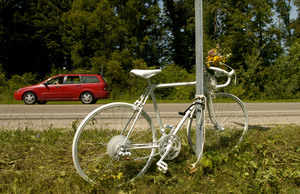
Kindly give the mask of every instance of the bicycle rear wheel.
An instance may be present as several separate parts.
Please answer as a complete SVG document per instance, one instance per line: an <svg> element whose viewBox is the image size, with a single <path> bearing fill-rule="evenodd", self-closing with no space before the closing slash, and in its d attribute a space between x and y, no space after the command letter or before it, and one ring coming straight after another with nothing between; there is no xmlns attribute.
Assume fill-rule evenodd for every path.
<svg viewBox="0 0 300 194"><path fill-rule="evenodd" d="M156 149L154 145L156 138L155 128L151 119L146 112L142 111L137 119L138 110L132 104L122 103L111 103L98 108L89 114L82 122L78 128L73 141L72 154L75 167L80 176L91 183L98 184L106 184L110 185L121 184L129 180L133 180L141 176L149 167L153 159ZM134 127L129 135L129 131L132 126ZM137 117L136 123L133 125L132 124Z"/></svg>
<svg viewBox="0 0 300 194"><path fill-rule="evenodd" d="M216 150L223 149L229 151L235 148L240 144L244 137L248 128L248 117L246 109L242 101L237 97L231 94L227 93L217 93L209 97L207 104L207 112L205 124L205 141L204 148L206 151L211 150ZM195 147L195 136L192 130L195 125L193 121L195 117L191 117L189 126L191 126L188 130L188 137L189 143L191 147Z"/></svg>

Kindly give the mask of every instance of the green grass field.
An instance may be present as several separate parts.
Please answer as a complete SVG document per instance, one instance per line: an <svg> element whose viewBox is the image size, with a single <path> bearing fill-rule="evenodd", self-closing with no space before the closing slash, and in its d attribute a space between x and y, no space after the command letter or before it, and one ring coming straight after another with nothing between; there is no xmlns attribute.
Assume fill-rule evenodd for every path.
<svg viewBox="0 0 300 194"><path fill-rule="evenodd" d="M204 152L204 162L195 169L191 170L189 165L197 160L192 154L191 149L184 145L178 157L168 162L169 168L168 172L164 174L157 170L154 162L148 172L139 179L121 186L109 185L94 186L81 179L74 168L71 151L72 143L75 132L71 130L55 129L43 131L28 130L22 131L16 131L0 130L0 193L148 193L183 193L187 192L194 193L300 193L300 126L277 126L270 128L253 128L249 129L245 139L239 148L228 154L224 151Z"/></svg>

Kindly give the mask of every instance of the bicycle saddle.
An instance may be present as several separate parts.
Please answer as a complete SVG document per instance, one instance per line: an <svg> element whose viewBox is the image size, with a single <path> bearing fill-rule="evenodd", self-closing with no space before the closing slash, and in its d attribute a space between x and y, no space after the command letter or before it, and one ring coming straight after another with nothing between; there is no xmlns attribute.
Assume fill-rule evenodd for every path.
<svg viewBox="0 0 300 194"><path fill-rule="evenodd" d="M161 73L161 69L149 70L144 70L134 69L129 72L131 73L138 76L143 78L148 79L157 74Z"/></svg>

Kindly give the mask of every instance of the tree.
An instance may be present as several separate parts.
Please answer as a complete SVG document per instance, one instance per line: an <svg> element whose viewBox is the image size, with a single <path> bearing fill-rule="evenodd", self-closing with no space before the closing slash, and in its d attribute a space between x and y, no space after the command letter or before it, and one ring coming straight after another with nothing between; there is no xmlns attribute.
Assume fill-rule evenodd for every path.
<svg viewBox="0 0 300 194"><path fill-rule="evenodd" d="M115 9L119 19L122 21L121 25L126 28L127 32L124 44L136 58L141 58L146 62L149 67L154 66L159 66L164 63L167 63L168 59L167 55L168 51L166 43L166 38L167 36L163 22L163 19L161 15L161 10L158 4L157 0L128 0L121 3L117 0L115 5L116 9Z"/></svg>
<svg viewBox="0 0 300 194"><path fill-rule="evenodd" d="M274 25L272 20L273 12L272 13L273 3L268 0L263 0L259 1L251 0L236 1L236 0L229 1L221 0L222 7L218 9L218 17L220 29L216 37L218 37L217 41L225 52L232 53L232 57L226 62L235 69L236 69L239 76L240 84L242 84L243 91L238 92L244 94L244 97L259 98L260 94L264 91L264 86L266 82L267 70L282 53L283 51L276 37L280 33Z"/></svg>
<svg viewBox="0 0 300 194"><path fill-rule="evenodd" d="M294 30L293 37L292 36L292 41L291 41L292 43L296 41L295 40L300 38L300 0L294 0L294 4L297 8L298 15L296 19L291 22L291 26L290 24L292 30Z"/></svg>
<svg viewBox="0 0 300 194"><path fill-rule="evenodd" d="M268 69L269 73L268 81L265 87L265 95L270 99L299 99L300 97L300 42L298 38L298 41L291 46L286 54L283 55Z"/></svg>
<svg viewBox="0 0 300 194"><path fill-rule="evenodd" d="M72 6L71 10L63 15L63 21L66 27L66 33L63 38L65 43L70 49L74 69L79 68L90 69L95 73L100 72L103 66L106 77L110 82L116 93L120 92L124 92L123 88L129 83L128 78L130 70L134 68L152 66L159 66L163 60L164 46L160 41L163 37L161 28L160 11L156 0L128 0L124 1L98 0L74 0Z"/></svg>
<svg viewBox="0 0 300 194"><path fill-rule="evenodd" d="M25 72L39 72L41 77L52 68L50 66L63 67L67 53L62 43L60 34L62 25L60 18L63 12L69 9L70 2L66 0L64 1L52 0L38 1L34 0L22 1L8 0L10 1L1 1L2 5L0 9L2 29L0 39L1 44L0 61L3 65L3 69L7 72L9 76L15 74L21 74Z"/></svg>
<svg viewBox="0 0 300 194"><path fill-rule="evenodd" d="M281 31L282 31L280 41L285 40L286 46L289 46L291 43L291 39L292 35L291 28L290 24L291 24L290 18L291 4L291 0L276 0L275 3L275 10L278 15L278 26Z"/></svg>
<svg viewBox="0 0 300 194"><path fill-rule="evenodd" d="M166 25L171 35L169 43L169 48L171 52L171 57L173 62L183 68L189 71L194 70L195 58L195 36L194 25L195 27L194 20L194 1L192 0L183 1L163 0L164 6L164 12L166 19Z"/></svg>

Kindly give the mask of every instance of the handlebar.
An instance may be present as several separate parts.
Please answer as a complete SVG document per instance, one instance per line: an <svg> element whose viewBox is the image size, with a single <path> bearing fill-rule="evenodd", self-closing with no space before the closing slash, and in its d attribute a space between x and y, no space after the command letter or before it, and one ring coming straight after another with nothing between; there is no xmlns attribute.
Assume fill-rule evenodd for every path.
<svg viewBox="0 0 300 194"><path fill-rule="evenodd" d="M234 69L227 65L223 63L221 64L223 65L230 69L230 72L227 71L223 69L216 67L209 67L207 68L216 72L215 75L216 77L227 76L228 79L227 80L225 84L218 85L217 84L216 89L228 86L229 85L231 81L231 77L234 75L235 76L234 83L235 84L236 84L236 80L237 80L236 74L234 70Z"/></svg>
<svg viewBox="0 0 300 194"><path fill-rule="evenodd" d="M227 80L225 84L223 84L217 85L216 79L212 84L211 82L211 87L212 85L213 89L216 89L228 86L230 84L233 74L235 77L234 84L236 84L237 77L235 72L234 69L227 65L223 63L222 64L222 65L228 67L226 68L230 69L230 72L218 67L207 67L208 69L213 71L215 72L214 77L218 77L227 76ZM151 70L145 70L136 69L129 71L133 74L141 77L150 81L147 83L151 83L149 78L161 72L161 69ZM196 83L196 81L192 82L186 82L172 83L152 84L154 88L174 87L179 86L195 85Z"/></svg>

